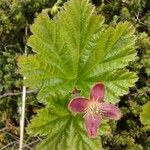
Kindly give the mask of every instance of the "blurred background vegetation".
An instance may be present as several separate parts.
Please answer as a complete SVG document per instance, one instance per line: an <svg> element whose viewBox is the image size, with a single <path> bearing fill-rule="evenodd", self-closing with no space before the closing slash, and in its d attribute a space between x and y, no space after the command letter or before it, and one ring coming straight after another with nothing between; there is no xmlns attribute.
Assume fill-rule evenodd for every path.
<svg viewBox="0 0 150 150"><path fill-rule="evenodd" d="M110 122L111 128L109 133L102 137L102 141L104 149L109 150L150 150L150 130L141 124L139 117L142 110L142 106L150 100L150 56L150 0L93 0L92 2L96 5L97 13L104 15L107 23L113 26L118 22L127 20L133 23L136 29L137 40L136 42L138 58L128 66L129 69L135 71L138 75L139 79L134 88L131 88L129 94L121 97L121 102L117 105L122 109L123 117L119 122ZM0 71L0 149L5 150L13 150L18 148L19 134L19 124L21 101L22 78L18 71L17 64L17 60L18 56L24 54L26 42L26 40L30 34L30 30L29 28L37 14L46 8L53 8L51 11L51 17L57 13L59 3L53 7L57 0L0 0ZM37 102L36 98L36 93L33 91L28 91L26 107L26 117L25 122L27 125L31 118L42 105ZM42 139L39 137L33 138L25 133L24 145L24 149L30 150ZM31 49L27 48L28 53L32 53ZM29 31L27 36L25 32L26 28Z"/></svg>

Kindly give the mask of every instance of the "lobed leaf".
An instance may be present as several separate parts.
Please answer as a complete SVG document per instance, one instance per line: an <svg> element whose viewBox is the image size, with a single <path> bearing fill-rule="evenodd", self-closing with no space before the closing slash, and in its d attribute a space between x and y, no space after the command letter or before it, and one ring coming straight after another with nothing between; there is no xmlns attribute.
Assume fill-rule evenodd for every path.
<svg viewBox="0 0 150 150"><path fill-rule="evenodd" d="M22 74L27 77L25 84L31 88L38 89L42 91L49 91L48 93L54 96L57 92L65 95L72 91L74 87L79 88L84 96L87 96L91 86L96 82L104 82L106 86L106 100L113 103L119 102L119 97L127 93L129 87L132 87L137 79L135 74L124 69L128 64L128 62L135 60L136 55L135 46L135 42L134 27L128 22L121 22L115 27L106 27L103 16L95 14L95 8L86 0L71 0L65 4L63 8L53 20L51 20L45 10L40 14L39 14L31 28L32 34L28 40L28 44L36 54L25 57L21 56L19 59L19 66ZM44 103L44 93L42 99Z"/></svg>
<svg viewBox="0 0 150 150"><path fill-rule="evenodd" d="M68 111L68 113L63 113L59 114L59 115L52 111L48 108L44 108L39 111L36 117L32 120L32 122L28 127L28 132L33 135L35 136L40 135L47 135L47 138L40 143L37 148L37 149L42 150L46 150L50 148L52 149L50 150L61 150L59 149L66 150L92 150L97 150L102 149L101 145L100 144L100 139L92 139L88 138L86 134L84 125L83 120L80 116L76 117L71 115Z"/></svg>

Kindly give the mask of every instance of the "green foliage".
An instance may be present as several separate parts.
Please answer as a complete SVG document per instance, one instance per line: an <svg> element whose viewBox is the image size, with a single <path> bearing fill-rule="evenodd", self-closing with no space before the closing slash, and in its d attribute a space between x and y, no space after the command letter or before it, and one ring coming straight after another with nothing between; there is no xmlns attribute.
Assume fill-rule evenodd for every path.
<svg viewBox="0 0 150 150"><path fill-rule="evenodd" d="M87 96L90 88L95 82L103 82L106 86L106 97L107 101L114 103L118 102L121 95L128 93L128 87L131 87L137 79L135 74L123 68L127 66L129 61L133 61L136 55L135 48L135 39L133 26L129 22L120 23L115 27L106 27L103 17L94 14L94 7L85 0L80 1L78 0L72 0L64 5L64 11L59 12L57 16L54 20L50 20L48 14L44 11L38 16L31 28L32 34L28 40L28 45L31 46L36 55L30 55L27 57L20 57L19 62L19 66L23 75L27 77L25 82L30 88L49 91L50 94L55 95L56 92L65 94L72 91L75 87L82 90L82 95ZM44 100L44 93L43 98Z"/></svg>
<svg viewBox="0 0 150 150"><path fill-rule="evenodd" d="M142 124L150 126L150 116L149 118L150 110L150 102L149 102L143 106L143 110L141 114L140 115L140 119L142 123Z"/></svg>
<svg viewBox="0 0 150 150"><path fill-rule="evenodd" d="M20 93L22 88L22 76L19 74L16 61L18 56L24 53L25 39L25 32L26 22L32 22L33 18L37 12L46 7L51 6L55 3L55 0L44 0L40 1L28 0L23 1L17 0L0 0L0 149L14 141L13 145L8 145L7 149L11 148L14 149L18 149L18 139L13 138L19 136L19 124L21 100L21 94L14 96L5 96L1 98L1 95L6 94ZM35 94L29 94L27 97L27 101L26 106L27 110L26 115L33 113L34 109L42 106L37 106L37 102L35 99ZM30 107L32 107L32 111L30 111ZM29 49L28 52L29 54Z"/></svg>
<svg viewBox="0 0 150 150"><path fill-rule="evenodd" d="M98 8L99 12L106 16L107 20L110 24L116 24L117 21L124 20L128 20L132 22L136 27L136 33L138 38L136 41L138 57L134 63L130 63L128 67L131 71L135 70L138 75L139 79L136 85L136 87L131 89L129 94L121 98L119 105L122 110L123 114L123 118L116 124L111 124L112 133L109 135L103 136L102 141L104 149L115 149L119 150L123 149L140 150L149 150L150 147L149 130L141 125L139 118L139 116L142 110L142 106L149 101L150 89L148 69L149 71L149 60L148 62L150 48L149 33L150 33L149 26L149 22L147 16L150 6L148 0L141 1L145 6L138 3L137 5L136 1L129 0L121 1L115 1L114 1L102 3L100 5ZM119 5L111 5L115 2Z"/></svg>
<svg viewBox="0 0 150 150"><path fill-rule="evenodd" d="M134 63L130 63L127 67L130 71L135 71L138 75L139 80L138 81L135 88L131 88L129 94L121 98L119 105L122 109L123 115L122 119L118 123L114 123L110 122L110 128L108 135L104 134L102 140L103 145L104 149L108 150L112 149L121 150L150 150L150 144L149 131L140 123L139 116L142 110L142 106L148 102L150 93L149 74L149 56L150 44L149 40L150 36L150 14L149 10L150 6L149 0L110 0L112 1L104 0L91 0L96 4L96 8L100 14L106 17L105 21L112 26L116 25L117 21L124 21L126 20L132 22L136 28L136 34L138 38L136 42L137 47L138 57ZM39 1L31 0L20 1L16 0L1 0L0 3L0 66L0 82L2 86L1 94L12 92L20 92L22 83L20 75L18 73L16 62L17 57L24 52L24 40L25 38L24 31L27 21L30 25L32 22L34 17L44 8L49 8L53 6L56 0L37 0ZM1 130L0 135L0 148L14 142L15 137L18 136L19 138L19 132L17 133L19 125L19 117L18 112L20 105L21 101L21 97L19 94L18 96L4 97L0 100L0 128L4 128L7 127L7 130ZM34 94L29 94L31 95L27 95L26 112L26 123L30 120L32 115L36 113L37 109L41 108L42 104L38 104ZM37 137L32 138L26 134L25 135L24 143L32 149L33 146L39 143L39 142ZM11 145L6 149L18 149L17 139L15 145ZM99 133L102 133L102 128L107 128L106 126L102 126ZM45 90L45 94L50 92ZM12 72L10 74L9 68ZM28 48L28 54L30 51ZM29 149L26 146L25 149Z"/></svg>

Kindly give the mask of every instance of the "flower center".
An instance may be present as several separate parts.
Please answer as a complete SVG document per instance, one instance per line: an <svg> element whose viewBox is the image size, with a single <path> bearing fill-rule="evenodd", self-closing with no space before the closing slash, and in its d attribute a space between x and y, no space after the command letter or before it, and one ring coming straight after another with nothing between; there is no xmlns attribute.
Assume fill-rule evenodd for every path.
<svg viewBox="0 0 150 150"><path fill-rule="evenodd" d="M91 101L88 107L85 111L86 113L90 113L94 115L101 115L102 113L101 108L100 110L101 105L102 104L96 101Z"/></svg>

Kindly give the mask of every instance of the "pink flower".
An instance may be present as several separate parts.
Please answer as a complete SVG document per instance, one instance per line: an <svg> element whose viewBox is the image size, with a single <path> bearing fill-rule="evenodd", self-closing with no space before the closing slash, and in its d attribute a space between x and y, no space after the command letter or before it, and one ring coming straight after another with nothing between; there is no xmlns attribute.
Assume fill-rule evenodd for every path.
<svg viewBox="0 0 150 150"><path fill-rule="evenodd" d="M78 97L71 100L68 105L68 109L72 112L77 113L85 113L84 117L85 121L85 124L88 135L91 138L95 138L97 135L97 130L99 127L103 117L104 117L115 120L119 120L121 117L121 113L119 108L109 103L104 102L105 91L105 87L104 84L100 83L98 83L94 85L90 92L90 100L87 99L82 97Z"/></svg>

